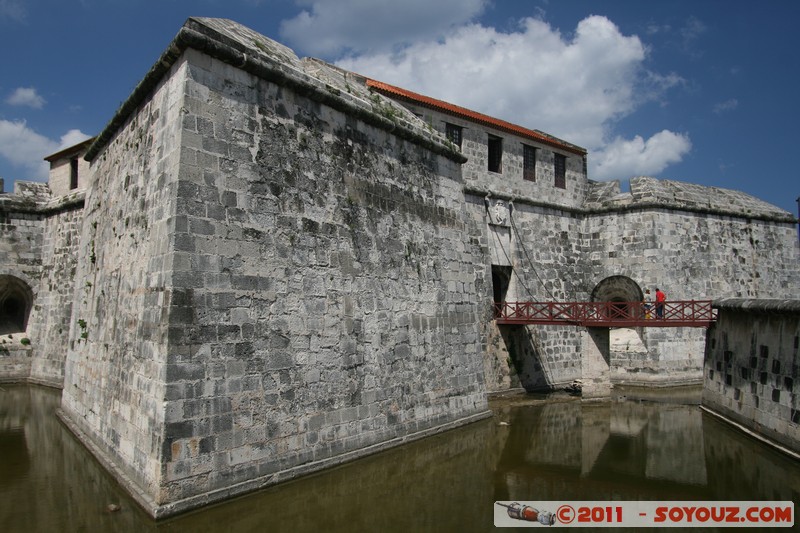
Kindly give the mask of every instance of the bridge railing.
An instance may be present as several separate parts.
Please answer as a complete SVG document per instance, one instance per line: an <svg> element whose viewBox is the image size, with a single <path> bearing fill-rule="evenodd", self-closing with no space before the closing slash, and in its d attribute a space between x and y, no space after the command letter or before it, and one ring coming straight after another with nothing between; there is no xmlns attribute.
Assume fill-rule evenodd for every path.
<svg viewBox="0 0 800 533"><path fill-rule="evenodd" d="M500 324L578 325L585 326L612 327L640 326L661 327L670 326L707 327L717 319L717 311L712 309L710 300L666 301L659 307L656 303L647 304L640 302L503 302L495 303L495 320Z"/></svg>

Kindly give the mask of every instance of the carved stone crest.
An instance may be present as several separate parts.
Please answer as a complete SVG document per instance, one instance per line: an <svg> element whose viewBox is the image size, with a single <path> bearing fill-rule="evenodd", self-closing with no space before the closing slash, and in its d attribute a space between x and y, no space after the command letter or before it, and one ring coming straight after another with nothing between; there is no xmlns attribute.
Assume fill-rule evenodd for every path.
<svg viewBox="0 0 800 533"><path fill-rule="evenodd" d="M497 201L491 209L490 211L492 220L490 221L494 224L503 226L508 225L508 208L503 201Z"/></svg>

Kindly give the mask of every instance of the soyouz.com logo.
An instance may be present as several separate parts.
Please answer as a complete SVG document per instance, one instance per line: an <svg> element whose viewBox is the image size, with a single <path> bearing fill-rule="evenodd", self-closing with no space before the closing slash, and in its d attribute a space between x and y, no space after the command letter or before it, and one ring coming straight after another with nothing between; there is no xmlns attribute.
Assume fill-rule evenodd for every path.
<svg viewBox="0 0 800 533"><path fill-rule="evenodd" d="M497 501L494 506L494 526L500 527L722 527L794 527L794 504L790 501L772 501L768 502L746 501L578 501L571 502L546 501Z"/></svg>

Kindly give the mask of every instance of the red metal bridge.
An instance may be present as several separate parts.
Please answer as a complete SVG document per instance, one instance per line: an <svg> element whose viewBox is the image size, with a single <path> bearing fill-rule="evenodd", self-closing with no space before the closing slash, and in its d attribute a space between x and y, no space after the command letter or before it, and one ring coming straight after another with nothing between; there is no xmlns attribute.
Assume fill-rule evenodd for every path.
<svg viewBox="0 0 800 533"><path fill-rule="evenodd" d="M524 325L528 324L547 325L571 325L591 327L709 327L717 318L717 310L712 308L710 300L704 301L670 301L663 303L660 310L655 303L647 305L641 302L495 302L495 319L498 324Z"/></svg>

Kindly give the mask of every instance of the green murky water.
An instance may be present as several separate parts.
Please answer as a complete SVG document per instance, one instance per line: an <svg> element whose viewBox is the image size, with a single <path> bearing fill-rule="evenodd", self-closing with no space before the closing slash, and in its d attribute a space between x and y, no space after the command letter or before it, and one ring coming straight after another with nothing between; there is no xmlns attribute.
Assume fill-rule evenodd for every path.
<svg viewBox="0 0 800 533"><path fill-rule="evenodd" d="M31 386L1 385L0 390L0 532L68 531L72 532L223 531L493 531L494 500L556 501L561 500L800 500L800 464L734 430L698 409L698 390L659 393L627 392L627 400L584 405L565 397L516 397L492 402L493 418L222 504L157 523L146 517L54 416L60 392ZM120 506L120 511L108 512L109 504Z"/></svg>

